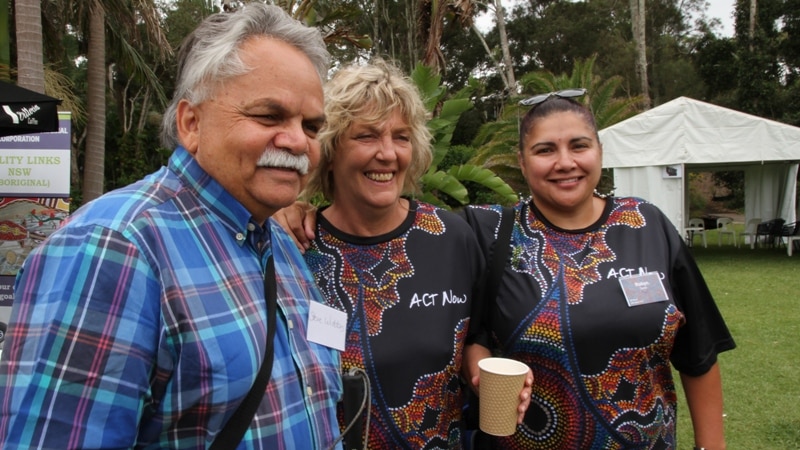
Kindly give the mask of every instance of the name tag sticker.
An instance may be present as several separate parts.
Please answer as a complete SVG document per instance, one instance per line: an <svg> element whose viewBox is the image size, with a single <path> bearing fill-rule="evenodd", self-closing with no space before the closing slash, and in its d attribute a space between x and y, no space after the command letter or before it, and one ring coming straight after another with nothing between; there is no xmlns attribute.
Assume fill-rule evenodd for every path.
<svg viewBox="0 0 800 450"><path fill-rule="evenodd" d="M629 307L637 306L669 300L667 294L660 277L657 272L649 272L651 273L620 278L619 281Z"/></svg>
<svg viewBox="0 0 800 450"><path fill-rule="evenodd" d="M345 349L347 314L323 304L311 300L310 305L307 334L307 340L342 351Z"/></svg>

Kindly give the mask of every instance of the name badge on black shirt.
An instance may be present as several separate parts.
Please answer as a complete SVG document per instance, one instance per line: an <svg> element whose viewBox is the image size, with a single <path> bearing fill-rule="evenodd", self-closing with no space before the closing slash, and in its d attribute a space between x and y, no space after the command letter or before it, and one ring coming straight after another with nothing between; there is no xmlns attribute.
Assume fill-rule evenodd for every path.
<svg viewBox="0 0 800 450"><path fill-rule="evenodd" d="M620 278L619 281L629 307L637 306L669 300L667 294L657 271L644 274Z"/></svg>

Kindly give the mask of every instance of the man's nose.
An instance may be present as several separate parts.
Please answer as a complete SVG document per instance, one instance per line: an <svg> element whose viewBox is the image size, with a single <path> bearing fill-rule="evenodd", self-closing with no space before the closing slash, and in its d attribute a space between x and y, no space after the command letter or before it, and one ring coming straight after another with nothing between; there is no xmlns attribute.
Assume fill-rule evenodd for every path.
<svg viewBox="0 0 800 450"><path fill-rule="evenodd" d="M278 148L285 149L295 154L299 154L307 152L309 148L309 137L306 133L302 121L290 121L283 125L274 138L274 145Z"/></svg>

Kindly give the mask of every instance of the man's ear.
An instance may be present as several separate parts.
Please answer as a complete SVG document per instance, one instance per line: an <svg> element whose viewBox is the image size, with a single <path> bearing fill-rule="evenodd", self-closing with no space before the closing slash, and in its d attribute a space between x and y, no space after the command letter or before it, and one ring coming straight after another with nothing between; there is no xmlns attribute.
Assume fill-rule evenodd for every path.
<svg viewBox="0 0 800 450"><path fill-rule="evenodd" d="M184 99L179 101L176 112L176 119L178 136L180 141L189 153L195 154L199 145L199 112L198 107Z"/></svg>

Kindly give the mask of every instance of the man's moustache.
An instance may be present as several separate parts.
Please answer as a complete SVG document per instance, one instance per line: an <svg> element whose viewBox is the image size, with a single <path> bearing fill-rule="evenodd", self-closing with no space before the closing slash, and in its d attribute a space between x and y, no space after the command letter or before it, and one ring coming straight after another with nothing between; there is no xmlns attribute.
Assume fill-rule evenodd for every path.
<svg viewBox="0 0 800 450"><path fill-rule="evenodd" d="M308 173L310 162L307 154L295 155L286 151L274 149L268 149L262 154L257 163L257 166L264 167L274 167L291 169L295 170L302 175L306 175Z"/></svg>

